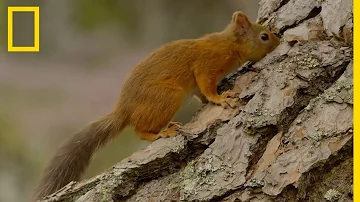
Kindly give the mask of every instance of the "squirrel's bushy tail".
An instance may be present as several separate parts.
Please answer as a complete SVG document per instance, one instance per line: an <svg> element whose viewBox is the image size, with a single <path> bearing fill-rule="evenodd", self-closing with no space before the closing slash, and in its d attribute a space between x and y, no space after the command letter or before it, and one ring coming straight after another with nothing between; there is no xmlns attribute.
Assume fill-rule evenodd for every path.
<svg viewBox="0 0 360 202"><path fill-rule="evenodd" d="M81 131L76 134L67 141L56 153L45 170L35 194L34 199L36 200L53 193L72 181L78 181L88 165L89 165L91 158L96 149L107 143L108 141L121 132L126 125L122 119L115 114L111 113L96 121L91 123Z"/></svg>

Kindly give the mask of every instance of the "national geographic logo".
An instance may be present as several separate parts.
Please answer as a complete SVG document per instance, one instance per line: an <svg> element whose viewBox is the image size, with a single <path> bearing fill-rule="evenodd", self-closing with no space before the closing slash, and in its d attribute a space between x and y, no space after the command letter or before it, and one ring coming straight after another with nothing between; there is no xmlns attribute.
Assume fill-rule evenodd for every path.
<svg viewBox="0 0 360 202"><path fill-rule="evenodd" d="M21 7L16 6L12 7L8 7L8 52L39 52L39 7ZM18 33L23 35L22 36L22 37L17 38L16 36L15 38L17 42L18 39L22 39L31 40L32 42L32 39L26 39L26 38L25 34L31 37L33 34L33 43L29 46L22 46L14 45L14 31L17 26L14 23L14 14L24 14L29 15L27 14L33 15L33 33Z"/></svg>

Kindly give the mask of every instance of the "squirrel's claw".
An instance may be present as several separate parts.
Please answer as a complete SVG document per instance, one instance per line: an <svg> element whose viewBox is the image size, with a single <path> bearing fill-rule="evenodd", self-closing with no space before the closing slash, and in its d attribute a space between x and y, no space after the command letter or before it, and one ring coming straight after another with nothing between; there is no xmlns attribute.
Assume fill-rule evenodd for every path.
<svg viewBox="0 0 360 202"><path fill-rule="evenodd" d="M230 90L228 90L222 93L222 95L223 97L228 98L238 98L240 95L240 93Z"/></svg>

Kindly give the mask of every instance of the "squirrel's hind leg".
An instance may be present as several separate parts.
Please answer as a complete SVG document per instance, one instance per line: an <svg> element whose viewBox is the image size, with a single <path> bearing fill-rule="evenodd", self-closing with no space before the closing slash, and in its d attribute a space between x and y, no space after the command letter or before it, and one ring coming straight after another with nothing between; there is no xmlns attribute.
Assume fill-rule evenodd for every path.
<svg viewBox="0 0 360 202"><path fill-rule="evenodd" d="M157 133L143 132L137 131L138 134L142 140L146 140L151 142L156 140L160 138L174 137L175 136L178 134L177 128L175 127L170 127L166 129L156 134Z"/></svg>
<svg viewBox="0 0 360 202"><path fill-rule="evenodd" d="M151 142L157 140L159 138L160 138L159 134L151 133L147 132L143 132L137 131L137 133L140 137L140 139L149 141Z"/></svg>
<svg viewBox="0 0 360 202"><path fill-rule="evenodd" d="M181 127L181 124L176 122L170 122L173 118L175 114L180 108L184 98L185 93L181 91L181 89L164 88L160 91L156 91L159 93L152 96L153 99L147 99L141 104L136 107L130 119L131 125L135 126L135 130L140 137L142 139L150 141L153 141L159 138L172 137L178 135L177 129Z"/></svg>

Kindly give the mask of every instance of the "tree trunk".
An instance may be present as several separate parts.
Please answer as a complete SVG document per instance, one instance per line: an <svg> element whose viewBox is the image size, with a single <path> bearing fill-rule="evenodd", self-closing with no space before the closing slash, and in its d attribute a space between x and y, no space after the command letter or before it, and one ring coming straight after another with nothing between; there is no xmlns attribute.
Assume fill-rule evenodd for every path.
<svg viewBox="0 0 360 202"><path fill-rule="evenodd" d="M239 92L246 103L239 114L233 117L237 110L226 109L210 104L203 107L190 123L186 124L178 137L158 140L115 165L107 171L91 179L77 183L73 182L43 201L75 201L79 202L112 201L154 201L252 201L352 201L353 161L353 100L352 5L352 0L261 0L258 21L283 35L283 41L277 49L252 67L259 71L246 71L251 68L244 68L224 79L219 89L221 91L233 86L235 91Z"/></svg>

